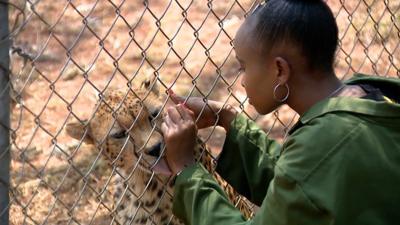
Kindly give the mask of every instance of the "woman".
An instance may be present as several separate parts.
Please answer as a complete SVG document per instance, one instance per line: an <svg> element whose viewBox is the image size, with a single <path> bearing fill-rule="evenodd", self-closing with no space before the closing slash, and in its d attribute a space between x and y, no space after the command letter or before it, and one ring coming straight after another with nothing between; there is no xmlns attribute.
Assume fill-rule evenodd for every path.
<svg viewBox="0 0 400 225"><path fill-rule="evenodd" d="M400 80L358 75L343 84L336 76L333 69L334 57L338 40L338 29L332 13L323 0L270 0L257 8L245 21L235 37L235 51L243 71L243 83L250 102L260 114L268 114L284 103L301 115L298 123L292 128L283 146L267 138L264 132L251 121L236 112L233 108L218 102L211 102L196 125L193 118L197 118L203 106L203 101L195 98L188 99L185 105L179 104L168 109L162 128L166 144L166 158L172 173L177 174L174 197L174 213L187 224L235 225L240 224L394 224L399 222L400 194L400 108L398 103L400 94ZM214 112L218 112L218 124L225 128L227 136L216 170L240 193L261 207L253 219L245 221L238 210L228 203L226 197L208 172L192 158L197 129L213 125L216 119ZM184 101L181 97L171 94L173 101L177 103Z"/></svg>

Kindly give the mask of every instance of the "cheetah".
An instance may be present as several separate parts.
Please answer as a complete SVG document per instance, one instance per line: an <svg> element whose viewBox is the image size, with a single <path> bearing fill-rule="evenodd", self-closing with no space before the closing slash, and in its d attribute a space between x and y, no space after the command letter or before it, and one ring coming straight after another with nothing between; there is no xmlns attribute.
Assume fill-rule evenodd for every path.
<svg viewBox="0 0 400 225"><path fill-rule="evenodd" d="M172 216L173 179L168 175L153 172L152 168L160 159L163 149L163 138L159 128L162 121L161 111L163 104L156 80L148 78L137 88L129 91L113 90L106 93L102 99L98 101L92 118L83 122L83 123L77 121L66 124L66 133L73 138L95 145L109 164L116 168L117 175L113 194L113 215L117 224L168 224L172 225L182 224L177 218ZM195 151L195 156L214 176L218 182L224 189L229 199L243 214L247 218L253 217L252 207L239 195L214 171L215 165L214 160L206 149L204 144L199 141Z"/></svg>

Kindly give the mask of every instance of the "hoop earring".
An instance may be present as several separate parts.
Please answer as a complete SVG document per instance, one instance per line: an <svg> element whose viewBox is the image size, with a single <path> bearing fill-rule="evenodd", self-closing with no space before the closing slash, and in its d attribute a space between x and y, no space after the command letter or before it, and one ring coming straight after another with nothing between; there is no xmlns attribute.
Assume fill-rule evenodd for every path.
<svg viewBox="0 0 400 225"><path fill-rule="evenodd" d="M290 91L289 87L287 83L285 83L284 87L287 89L287 93L284 98L280 99L277 98L276 93L277 89L281 86L282 86L284 85L280 84L276 85L273 92L273 96L276 101L281 103L285 102L288 98L290 93Z"/></svg>

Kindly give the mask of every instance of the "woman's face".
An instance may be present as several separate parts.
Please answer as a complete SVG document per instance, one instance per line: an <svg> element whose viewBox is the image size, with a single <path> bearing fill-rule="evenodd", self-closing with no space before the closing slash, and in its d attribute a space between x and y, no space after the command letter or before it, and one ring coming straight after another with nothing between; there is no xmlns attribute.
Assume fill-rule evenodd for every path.
<svg viewBox="0 0 400 225"><path fill-rule="evenodd" d="M279 106L278 102L273 99L273 92L274 88L277 83L275 74L279 72L274 65L274 59L267 56L261 56L260 51L257 47L257 44L252 41L251 33L248 28L248 24L245 22L241 27L235 37L235 49L236 55L241 67L242 77L242 83L246 91L246 93L249 99L249 103L254 106L258 113L263 114L268 114Z"/></svg>

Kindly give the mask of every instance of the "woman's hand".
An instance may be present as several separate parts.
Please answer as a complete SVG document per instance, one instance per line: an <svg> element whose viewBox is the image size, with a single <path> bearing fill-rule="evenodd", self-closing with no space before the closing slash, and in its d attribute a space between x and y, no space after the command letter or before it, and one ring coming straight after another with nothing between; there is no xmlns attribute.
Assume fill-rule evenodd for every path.
<svg viewBox="0 0 400 225"><path fill-rule="evenodd" d="M163 134L166 147L166 151L165 155L167 163L171 171L174 175L185 168L195 163L194 154L194 150L196 143L197 132L197 128L194 119L194 113L183 105L179 104L168 108L165 116L164 121L161 125L161 130Z"/></svg>
<svg viewBox="0 0 400 225"><path fill-rule="evenodd" d="M170 96L172 101L176 104L183 104L188 108L194 113L194 118L197 119L198 117L196 124L199 129L206 128L212 126L216 124L225 128L226 131L228 131L231 121L236 117L237 111L233 107L229 105L225 105L221 102L209 100L205 103L202 98L196 97L192 97L188 98L185 103L185 98L182 97L175 94L171 91L169 91ZM202 113L200 117L198 119L200 113Z"/></svg>

